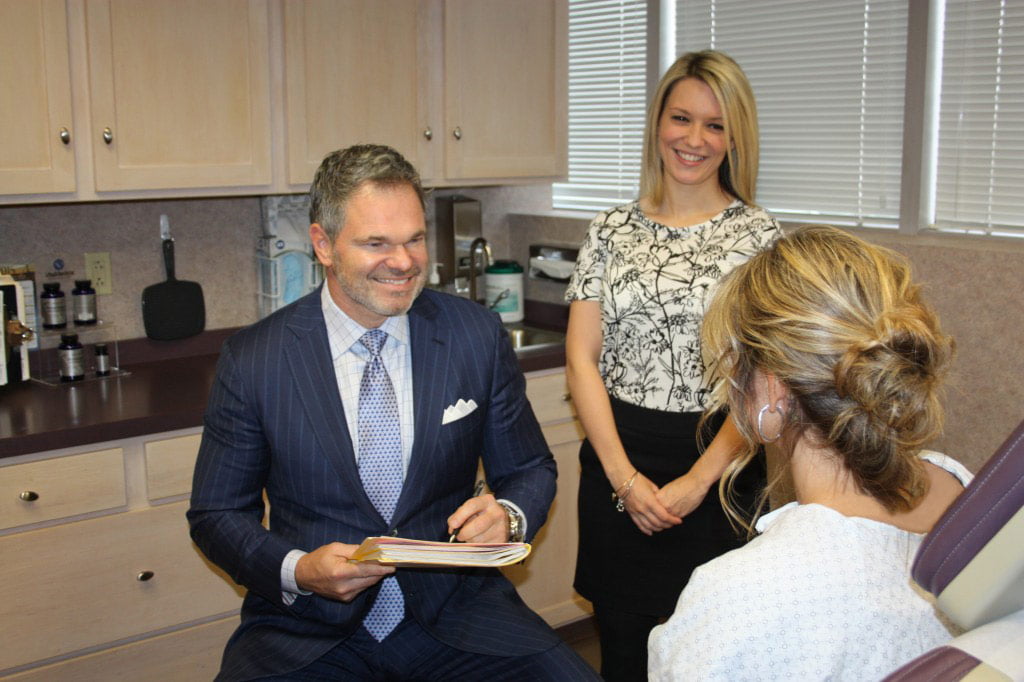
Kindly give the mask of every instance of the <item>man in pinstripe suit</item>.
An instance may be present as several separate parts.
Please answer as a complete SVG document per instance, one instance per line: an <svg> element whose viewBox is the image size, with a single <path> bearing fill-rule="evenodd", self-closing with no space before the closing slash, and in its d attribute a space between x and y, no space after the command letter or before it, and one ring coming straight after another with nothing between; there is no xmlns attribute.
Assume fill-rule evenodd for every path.
<svg viewBox="0 0 1024 682"><path fill-rule="evenodd" d="M597 679L593 671L519 598L511 584L495 569L397 569L347 561L363 537L387 534L438 541L454 531L462 541L506 541L513 532L531 538L543 524L555 490L555 465L525 395L525 383L498 317L475 303L422 288L428 267L423 196L417 172L395 150L377 145L358 145L326 156L311 187L311 240L327 274L324 287L233 336L223 347L207 411L188 515L192 537L204 553L247 590L240 625L227 644L218 679L460 679ZM397 504L387 521L365 492L359 469L361 442L356 436L360 378L369 360L359 340L367 331L379 329L386 334L379 356L391 381L399 422L395 442L400 431L402 480L394 481ZM386 601L396 626L382 634L364 622L388 575L398 579L398 607ZM471 496L479 456L483 461L492 495ZM269 529L263 526L264 492L270 507Z"/></svg>

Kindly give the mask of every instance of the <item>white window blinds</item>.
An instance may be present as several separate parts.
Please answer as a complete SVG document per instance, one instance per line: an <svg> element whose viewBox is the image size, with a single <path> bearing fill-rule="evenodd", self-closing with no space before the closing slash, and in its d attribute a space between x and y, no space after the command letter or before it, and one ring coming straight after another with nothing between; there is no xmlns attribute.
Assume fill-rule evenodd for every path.
<svg viewBox="0 0 1024 682"><path fill-rule="evenodd" d="M714 47L731 55L746 72L757 97L761 138L761 157L757 201L780 218L821 220L843 224L896 227L899 214L907 18L907 0L678 0L676 8L676 53Z"/></svg>
<svg viewBox="0 0 1024 682"><path fill-rule="evenodd" d="M567 182L553 184L553 207L563 209L578 209L592 212L635 199L639 184L640 160L646 102L646 0L569 0L569 173Z"/></svg>
<svg viewBox="0 0 1024 682"><path fill-rule="evenodd" d="M935 209L935 228L947 230L1020 236L1024 231L1024 3L994 0L947 0L945 9Z"/></svg>

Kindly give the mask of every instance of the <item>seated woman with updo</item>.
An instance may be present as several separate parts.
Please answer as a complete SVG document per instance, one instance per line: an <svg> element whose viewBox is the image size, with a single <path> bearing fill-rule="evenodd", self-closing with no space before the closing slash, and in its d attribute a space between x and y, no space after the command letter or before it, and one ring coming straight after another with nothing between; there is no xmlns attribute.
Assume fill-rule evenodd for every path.
<svg viewBox="0 0 1024 682"><path fill-rule="evenodd" d="M752 528L735 514L734 518L758 535L750 543L696 568L669 621L653 630L649 640L649 671L651 680L876 680L957 634L912 580L909 569L923 537L970 480L971 474L953 459L921 448L941 431L940 386L952 354L952 340L941 332L936 316L922 300L903 257L832 227L814 226L799 229L735 269L721 283L705 317L702 332L703 352L712 373L715 406L728 407L748 447L731 464L719 487L723 503L729 505L731 483L763 443L775 443L791 478L797 500L760 517Z"/></svg>

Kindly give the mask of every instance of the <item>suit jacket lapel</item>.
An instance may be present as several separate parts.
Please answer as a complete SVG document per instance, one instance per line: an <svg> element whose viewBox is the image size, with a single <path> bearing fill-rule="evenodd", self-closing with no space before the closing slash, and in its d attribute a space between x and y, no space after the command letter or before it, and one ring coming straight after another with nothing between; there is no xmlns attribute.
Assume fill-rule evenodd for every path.
<svg viewBox="0 0 1024 682"><path fill-rule="evenodd" d="M298 397L309 417L321 450L337 472L345 490L352 491L352 496L371 514L379 514L366 495L360 479L342 402L339 393L322 311L320 305L320 288L305 298L296 306L287 327L295 334L294 342L287 345L285 355L297 387ZM308 456L310 453L300 453L296 456Z"/></svg>
<svg viewBox="0 0 1024 682"><path fill-rule="evenodd" d="M449 331L438 324L439 311L435 304L421 295L410 310L409 317L414 399L414 439L412 455L394 518L400 521L406 508L413 504L414 497L425 492L418 484L422 477L424 468L427 464L426 456L438 439L444 407L444 397L449 376L449 370L451 344Z"/></svg>

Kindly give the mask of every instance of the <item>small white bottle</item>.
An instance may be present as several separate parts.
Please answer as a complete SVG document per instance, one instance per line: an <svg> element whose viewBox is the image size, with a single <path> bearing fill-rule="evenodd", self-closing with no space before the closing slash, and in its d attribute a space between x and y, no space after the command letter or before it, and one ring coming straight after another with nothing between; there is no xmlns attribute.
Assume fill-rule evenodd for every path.
<svg viewBox="0 0 1024 682"><path fill-rule="evenodd" d="M516 261L506 260L496 260L485 270L485 300L488 308L500 314L502 322L521 322L524 317L524 293L523 268Z"/></svg>

